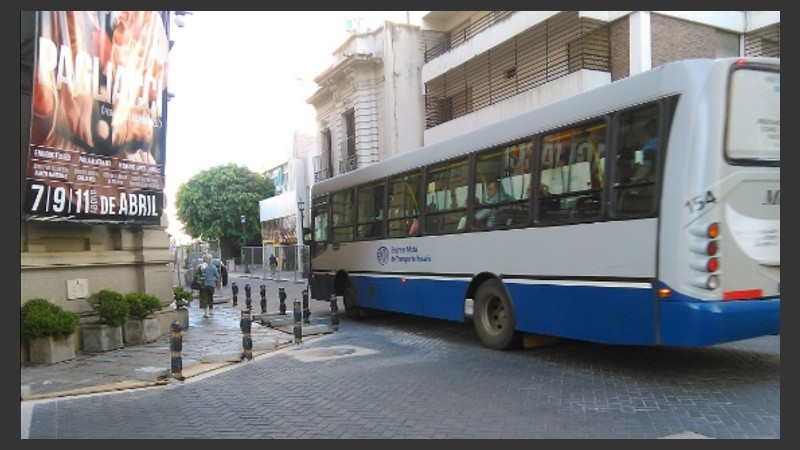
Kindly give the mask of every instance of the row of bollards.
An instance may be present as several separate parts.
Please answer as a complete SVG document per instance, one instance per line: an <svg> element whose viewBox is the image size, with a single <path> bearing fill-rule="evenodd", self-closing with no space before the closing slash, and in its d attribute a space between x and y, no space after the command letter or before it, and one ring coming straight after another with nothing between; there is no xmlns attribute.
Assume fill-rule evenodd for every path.
<svg viewBox="0 0 800 450"><path fill-rule="evenodd" d="M240 326L242 333L243 358L250 361L253 357L252 353L253 343L251 334L252 328L252 309L251 288L249 284L245 284L245 302L246 308L241 311ZM181 381L185 380L182 371L182 351L183 325L178 321L174 321L171 325L170 351L171 359L171 378ZM302 340L302 323L310 323L310 315L308 290L302 290L302 310L301 302L295 299L293 303L293 311L294 325L293 332L295 344L300 344ZM330 298L331 320L331 327L333 331L338 331L339 321L337 295L331 294ZM286 315L286 293L284 287L279 287L279 314ZM260 305L262 314L267 314L266 286L262 284L260 288ZM234 281L231 286L232 292L232 305L237 307L239 287Z"/></svg>

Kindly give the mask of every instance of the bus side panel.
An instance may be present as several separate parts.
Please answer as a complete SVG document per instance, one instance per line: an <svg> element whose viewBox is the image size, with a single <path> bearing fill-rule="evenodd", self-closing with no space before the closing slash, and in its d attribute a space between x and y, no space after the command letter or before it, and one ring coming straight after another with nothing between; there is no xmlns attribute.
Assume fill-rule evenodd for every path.
<svg viewBox="0 0 800 450"><path fill-rule="evenodd" d="M780 298L770 299L738 301L699 301L675 294L673 300L661 302L660 309L662 345L685 345L690 346L709 345L780 333Z"/></svg>
<svg viewBox="0 0 800 450"><path fill-rule="evenodd" d="M647 287L593 286L578 286L547 284L528 284L506 283L514 307L518 331L543 334L600 343L650 345L655 342L655 300L653 288Z"/></svg>
<svg viewBox="0 0 800 450"><path fill-rule="evenodd" d="M358 305L367 308L410 314L440 319L464 322L464 297L468 284L467 280L455 279L439 279L384 276L379 277L356 275L351 274L351 279L355 291Z"/></svg>

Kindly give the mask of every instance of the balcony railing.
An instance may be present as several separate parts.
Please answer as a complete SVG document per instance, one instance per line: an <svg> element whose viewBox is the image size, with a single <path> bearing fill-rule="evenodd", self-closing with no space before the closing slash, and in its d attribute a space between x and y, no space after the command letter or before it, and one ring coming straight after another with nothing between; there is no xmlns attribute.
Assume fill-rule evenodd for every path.
<svg viewBox="0 0 800 450"><path fill-rule="evenodd" d="M447 38L442 42L433 46L425 51L425 61L426 63L455 47L467 41L477 34L492 26L492 25L514 13L514 11L491 11L490 13L482 17L465 28L448 33Z"/></svg>
<svg viewBox="0 0 800 450"><path fill-rule="evenodd" d="M755 56L780 57L780 22L754 31L749 32L744 35L745 40L744 51L744 56Z"/></svg>
<svg viewBox="0 0 800 450"><path fill-rule="evenodd" d="M455 67L425 84L426 114L426 129L471 113L582 69L610 71L610 33L608 23L579 16L576 11L568 11L556 15L534 26Z"/></svg>
<svg viewBox="0 0 800 450"><path fill-rule="evenodd" d="M339 173L342 174L351 171L355 170L357 167L357 155L353 155L345 158L339 161Z"/></svg>

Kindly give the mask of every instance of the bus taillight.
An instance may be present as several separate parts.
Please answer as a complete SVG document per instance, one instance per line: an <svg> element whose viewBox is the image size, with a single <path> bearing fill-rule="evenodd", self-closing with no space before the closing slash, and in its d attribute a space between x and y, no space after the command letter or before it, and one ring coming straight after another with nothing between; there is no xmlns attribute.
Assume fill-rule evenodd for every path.
<svg viewBox="0 0 800 450"><path fill-rule="evenodd" d="M715 239L718 237L719 233L719 224L718 222L714 222L710 224L709 224L706 231L706 236L711 239Z"/></svg>
<svg viewBox="0 0 800 450"><path fill-rule="evenodd" d="M718 222L713 222L704 224L697 224L691 228L690 232L697 238L690 246L691 252L700 255L700 259L695 259L690 265L693 270L704 273L692 278L691 283L696 286L709 290L713 290L719 288L719 277L717 273L720 268L720 261L717 255L719 250L719 245L717 240L720 231Z"/></svg>

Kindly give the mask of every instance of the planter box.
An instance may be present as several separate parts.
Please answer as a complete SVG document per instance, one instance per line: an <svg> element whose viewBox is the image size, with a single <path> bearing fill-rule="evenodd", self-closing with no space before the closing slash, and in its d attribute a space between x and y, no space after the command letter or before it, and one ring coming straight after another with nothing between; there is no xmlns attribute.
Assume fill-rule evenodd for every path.
<svg viewBox="0 0 800 450"><path fill-rule="evenodd" d="M80 326L82 334L83 350L87 352L103 352L116 349L123 348L123 337L122 326L113 326L105 324L84 324Z"/></svg>
<svg viewBox="0 0 800 450"><path fill-rule="evenodd" d="M73 359L75 358L75 340L76 334L74 333L65 338L43 337L34 339L29 342L29 354L30 362L37 363L52 364Z"/></svg>
<svg viewBox="0 0 800 450"><path fill-rule="evenodd" d="M171 326L173 322L177 321L181 323L185 331L188 327L189 319L189 313L188 309L169 308L155 313L160 323L161 335L172 335Z"/></svg>
<svg viewBox="0 0 800 450"><path fill-rule="evenodd" d="M128 318L123 326L123 340L125 344L132 345L139 345L157 341L161 335L160 323L157 317L153 316L142 319Z"/></svg>

